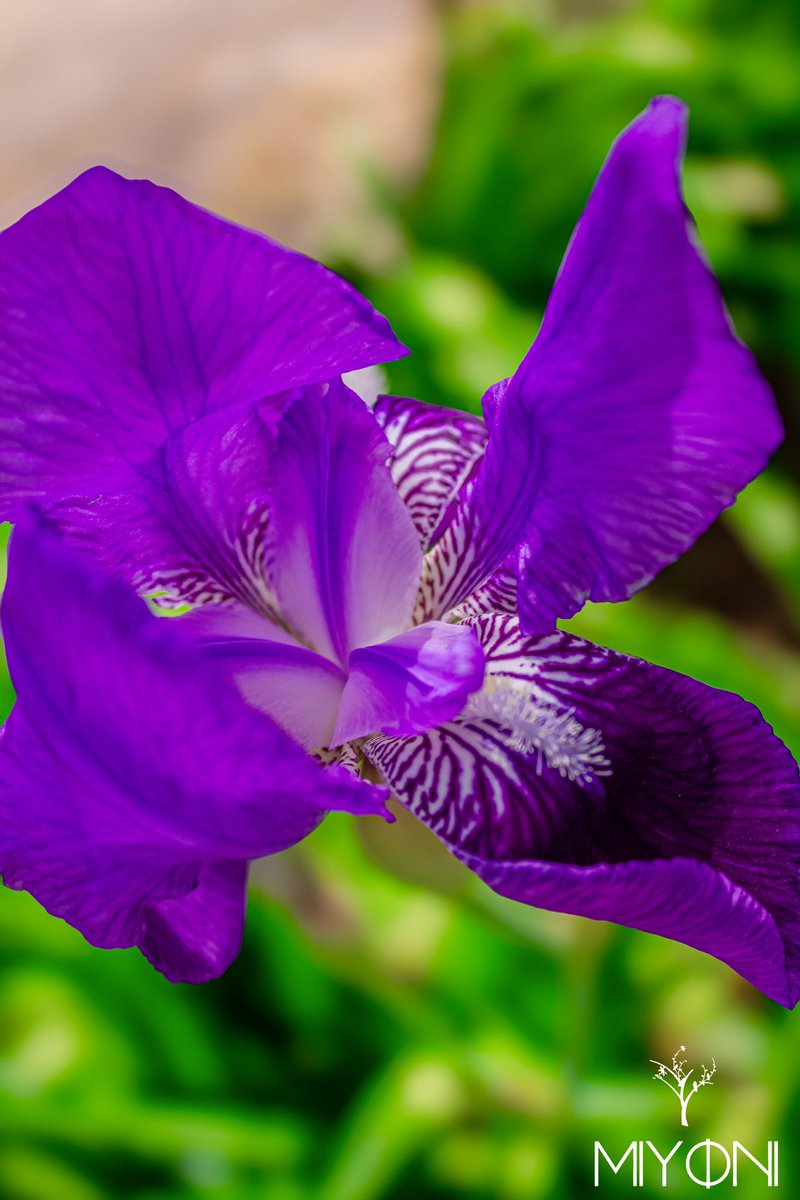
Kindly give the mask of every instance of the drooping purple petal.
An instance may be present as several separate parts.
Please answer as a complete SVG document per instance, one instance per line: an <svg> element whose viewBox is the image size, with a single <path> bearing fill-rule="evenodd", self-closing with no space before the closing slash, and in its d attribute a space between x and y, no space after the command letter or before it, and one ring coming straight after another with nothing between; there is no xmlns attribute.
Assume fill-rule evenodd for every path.
<svg viewBox="0 0 800 1200"><path fill-rule="evenodd" d="M800 992L800 777L790 754L751 705L685 677L557 633L535 639L522 635L514 617L489 617L475 622L487 657L486 683L463 717L434 732L407 739L375 739L365 750L401 799L465 863L496 891L525 903L624 924L682 941L722 959L779 1003L794 1006Z"/></svg>
<svg viewBox="0 0 800 1200"><path fill-rule="evenodd" d="M267 535L267 570L286 621L316 650L346 666L351 649L383 641L409 628L422 559L417 533L385 465L391 450L372 414L358 397L337 381L323 389L307 389L284 414L278 428L278 445L268 492L270 519Z"/></svg>
<svg viewBox="0 0 800 1200"><path fill-rule="evenodd" d="M0 235L0 508L4 518L14 518L21 502L31 497L46 504L68 496L87 497L128 487L137 466L148 463L167 437L205 414L396 357L404 352L385 320L354 289L319 264L192 205L168 189L97 167L88 171Z"/></svg>
<svg viewBox="0 0 800 1200"><path fill-rule="evenodd" d="M413 399L384 395L377 398L373 411L393 449L389 465L394 482L407 507L425 550L439 532L442 520L453 498L466 481L485 450L487 438L486 426L481 419L471 414L427 404Z"/></svg>
<svg viewBox="0 0 800 1200"><path fill-rule="evenodd" d="M216 978L224 972L238 954L244 929L248 867L246 863L234 861L205 864L201 869L196 889L184 895L147 906L140 949L153 966L173 982L201 983Z"/></svg>
<svg viewBox="0 0 800 1200"><path fill-rule="evenodd" d="M680 102L661 96L620 136L609 155L567 252L536 341L513 378L491 390L485 401L491 439L480 473L464 494L461 512L428 557L420 611L435 618L467 598L514 551L521 619L529 630L551 628L555 618L571 616L588 600L624 600L688 547L761 469L782 438L782 430L772 399L752 357L733 332L716 283L698 247L695 231L681 197L679 169L687 121Z"/></svg>
<svg viewBox="0 0 800 1200"><path fill-rule="evenodd" d="M376 732L400 736L424 730L454 718L461 712L469 695L479 689L484 676L484 656L477 638L470 627L432 622L412 629L386 642L354 650L350 655L349 674L344 689L333 739L334 746Z"/></svg>
<svg viewBox="0 0 800 1200"><path fill-rule="evenodd" d="M144 945L166 973L185 978L195 968L203 978L224 960L240 936L241 921L232 891L234 868L220 867L284 849L309 833L328 809L379 812L383 796L342 771L324 771L280 728L241 699L222 666L209 660L175 620L159 620L124 586L100 574L36 518L26 516L12 536L2 618L9 667L18 698L0 743L0 870L7 885L27 889L51 912L69 921L100 947ZM170 940L180 941L180 904L162 906L193 894L190 906L197 915L214 906L204 889L224 885L226 898L215 907L214 929L194 932L192 943L166 961Z"/></svg>

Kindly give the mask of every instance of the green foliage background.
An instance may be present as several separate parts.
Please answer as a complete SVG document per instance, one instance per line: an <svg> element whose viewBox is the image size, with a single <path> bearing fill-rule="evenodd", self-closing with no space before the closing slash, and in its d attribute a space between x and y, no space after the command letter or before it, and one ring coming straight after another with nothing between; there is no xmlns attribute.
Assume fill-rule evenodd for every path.
<svg viewBox="0 0 800 1200"><path fill-rule="evenodd" d="M800 1112L800 1019L779 1009L713 960L656 938L520 908L498 899L450 861L424 831L406 819L391 829L335 815L304 846L256 868L244 951L225 979L202 988L169 986L135 952L98 952L20 893L0 894L0 1199L5 1200L211 1200L531 1200L590 1195L593 1139L620 1150L634 1137L668 1148L680 1135L674 1098L650 1079L649 1061L685 1045L692 1060L718 1061L715 1083L692 1101L690 1138L741 1139L758 1152L769 1136L782 1141L782 1195L797 1195L800 1178L791 1140ZM375 276L359 261L343 264L391 318L416 355L391 370L392 389L447 403L476 408L484 387L511 372L530 341L571 229L612 138L658 91L681 94L693 108L686 191L739 330L758 355L781 400L790 440L766 475L695 549L645 594L622 606L596 606L571 623L584 635L742 693L759 704L787 743L800 754L800 7L733 0L632 0L627 5L474 6L443 13L448 49L444 106L429 165L409 195L375 194L399 237L395 265ZM765 1193L756 1169L739 1181L742 1200ZM605 1194L628 1194L622 1174L603 1185ZM685 1176L667 1194L691 1195ZM654 1179L640 1196L662 1194Z"/></svg>

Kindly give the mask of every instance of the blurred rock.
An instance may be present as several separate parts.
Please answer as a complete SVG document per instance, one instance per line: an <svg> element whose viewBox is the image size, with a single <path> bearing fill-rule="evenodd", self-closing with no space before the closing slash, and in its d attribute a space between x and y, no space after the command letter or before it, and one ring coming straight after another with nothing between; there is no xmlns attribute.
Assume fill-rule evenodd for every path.
<svg viewBox="0 0 800 1200"><path fill-rule="evenodd" d="M0 183L0 216L6 224L95 161L170 183L196 201L308 251L355 236L376 241L365 257L380 256L381 227L369 225L368 171L403 178L424 160L437 96L440 53L432 5L424 0L269 0L73 0L67 5L54 0L5 0L0 6L0 149L4 169Z"/></svg>

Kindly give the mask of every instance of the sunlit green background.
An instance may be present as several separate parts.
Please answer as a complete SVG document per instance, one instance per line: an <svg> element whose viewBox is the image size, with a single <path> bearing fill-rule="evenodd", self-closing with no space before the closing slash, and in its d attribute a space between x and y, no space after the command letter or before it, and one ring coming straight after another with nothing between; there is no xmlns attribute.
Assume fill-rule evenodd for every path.
<svg viewBox="0 0 800 1200"><path fill-rule="evenodd" d="M632 1138L649 1138L664 1150L680 1137L675 1100L651 1078L648 1062L685 1044L691 1061L717 1059L718 1075L691 1103L689 1138L738 1139L762 1155L768 1137L781 1139L782 1188L768 1193L758 1170L743 1171L738 1196L800 1195L800 1165L792 1144L800 1115L800 1018L783 1012L713 960L652 937L516 907L499 899L451 862L421 829L404 820L392 828L334 815L306 844L255 869L244 951L224 980L201 988L169 985L134 952L99 953L21 893L0 894L0 1200L153 1200L224 1197L228 1200L527 1200L591 1196L593 1139L621 1152ZM330 235L327 252L387 312L416 355L390 370L393 390L474 409L485 386L511 372L532 338L565 243L612 137L656 92L677 92L693 107L686 191L740 332L757 353L781 400L790 440L768 472L685 559L634 602L590 609L571 625L590 638L728 687L757 702L788 744L800 753L800 9L795 3L693 0L557 4L443 5L430 10L441 52L442 103L426 164L401 185L362 163L385 244L377 256L351 236ZM628 1194L631 1179L604 1177L604 1194ZM697 1190L678 1174L671 1196ZM641 1196L662 1195L655 1172Z"/></svg>

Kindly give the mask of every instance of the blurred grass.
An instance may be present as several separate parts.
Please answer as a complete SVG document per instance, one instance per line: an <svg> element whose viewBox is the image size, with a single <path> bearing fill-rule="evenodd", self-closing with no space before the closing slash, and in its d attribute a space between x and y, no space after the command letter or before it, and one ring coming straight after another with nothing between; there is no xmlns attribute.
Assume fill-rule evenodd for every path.
<svg viewBox="0 0 800 1200"><path fill-rule="evenodd" d="M782 1138L784 1195L795 1195L800 1024L714 961L656 938L520 908L491 894L446 857L424 830L404 819L391 829L336 815L301 847L256 869L244 953L222 981L197 989L169 985L133 952L98 952L20 893L0 893L0 1199L5 1200L155 1200L220 1196L228 1200L524 1200L589 1195L594 1137L621 1149L636 1136L670 1147L677 1138L673 1098L650 1082L648 1060L686 1044L693 1059L717 1057L718 1077L693 1103L693 1133L726 1141L739 1136L757 1151L767 1137ZM394 266L375 279L353 262L350 269L416 352L389 372L394 390L475 409L483 389L515 368L536 329L558 261L610 141L656 91L677 92L693 106L687 192L737 322L775 384L795 446L799 446L800 318L800 13L795 4L652 0L646 3L448 8L444 21L448 52L443 108L429 166L409 195L384 197L403 249ZM800 457L792 444L724 519L724 554L741 556L736 614L709 602L703 576L720 568L705 538L684 567L626 605L591 607L571 624L583 635L735 690L758 703L796 753L800 752ZM762 1194L758 1172L739 1182L743 1200ZM772 604L789 614L778 631L763 615ZM627 1192L622 1176L608 1180L606 1194ZM0 699L7 710L12 694L3 676ZM692 1194L684 1178L668 1194Z"/></svg>

